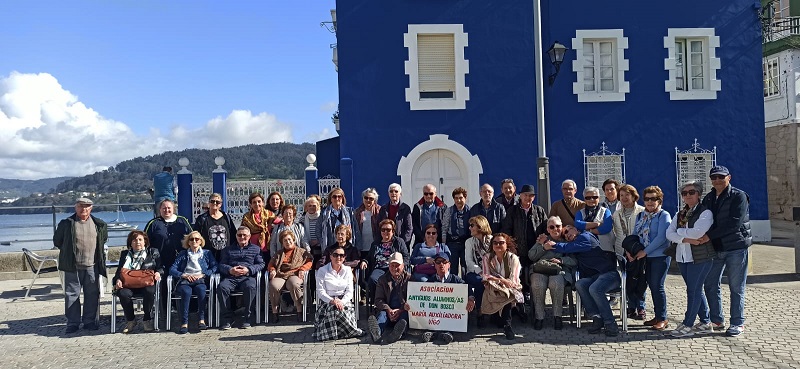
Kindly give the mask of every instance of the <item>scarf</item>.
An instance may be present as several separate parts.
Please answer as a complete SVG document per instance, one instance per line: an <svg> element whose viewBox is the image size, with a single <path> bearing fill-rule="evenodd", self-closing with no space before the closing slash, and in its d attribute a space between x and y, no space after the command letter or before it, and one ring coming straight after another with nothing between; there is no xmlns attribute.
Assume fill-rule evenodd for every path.
<svg viewBox="0 0 800 369"><path fill-rule="evenodd" d="M473 249L473 253L474 259L478 265L482 265L483 256L490 252L490 243L493 235L486 235L481 239L476 237L477 243Z"/></svg>
<svg viewBox="0 0 800 369"><path fill-rule="evenodd" d="M290 251L282 249L275 255L270 263L275 266L276 273L276 277L284 279L297 274L295 273L307 262L311 260L311 259L306 250L295 246L295 248ZM282 263L287 253L289 257L289 263Z"/></svg>
<svg viewBox="0 0 800 369"><path fill-rule="evenodd" d="M251 210L244 215L241 224L248 227L253 235L258 234L258 244L262 250L268 250L268 243L270 235L269 228L275 218L275 214L265 208L264 207L258 215Z"/></svg>
<svg viewBox="0 0 800 369"><path fill-rule="evenodd" d="M692 217L694 208L690 208L688 207L690 206L686 205L685 206L678 214L678 221L677 228L685 228L688 223L689 219Z"/></svg>
<svg viewBox="0 0 800 369"><path fill-rule="evenodd" d="M646 211L646 210L641 213L641 217L637 223L635 228L642 244L646 249L650 243L650 237L649 237L651 225L652 220L661 213L661 208L657 212L653 213Z"/></svg>
<svg viewBox="0 0 800 369"><path fill-rule="evenodd" d="M594 222L600 207L599 205L596 206L591 208L587 206L587 207L584 208L586 213L586 218L583 220L586 222Z"/></svg>
<svg viewBox="0 0 800 369"><path fill-rule="evenodd" d="M137 270L141 269L147 256L146 248L142 250L137 252L130 250L127 255L126 261L123 267L124 268L132 270Z"/></svg>
<svg viewBox="0 0 800 369"><path fill-rule="evenodd" d="M493 251L490 255L489 264L490 274L502 277L502 278L509 279L511 278L511 252L506 251L503 256L502 262Z"/></svg>

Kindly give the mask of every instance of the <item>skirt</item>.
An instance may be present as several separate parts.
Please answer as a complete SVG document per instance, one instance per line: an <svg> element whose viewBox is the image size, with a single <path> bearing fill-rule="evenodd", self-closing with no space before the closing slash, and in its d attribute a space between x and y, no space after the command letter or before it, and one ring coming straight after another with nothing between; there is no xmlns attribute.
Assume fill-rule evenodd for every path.
<svg viewBox="0 0 800 369"><path fill-rule="evenodd" d="M357 327L354 310L352 306L345 306L344 310L340 311L333 304L325 303L317 306L315 317L315 330L312 335L316 340L322 341L354 337L362 335L362 330Z"/></svg>

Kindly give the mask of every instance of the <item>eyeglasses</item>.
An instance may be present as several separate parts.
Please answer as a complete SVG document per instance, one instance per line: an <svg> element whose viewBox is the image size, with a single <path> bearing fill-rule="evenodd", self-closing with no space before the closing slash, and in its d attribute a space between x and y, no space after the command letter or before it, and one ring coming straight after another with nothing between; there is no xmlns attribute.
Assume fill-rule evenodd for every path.
<svg viewBox="0 0 800 369"><path fill-rule="evenodd" d="M331 198L343 198L343 195L339 194L335 195L332 195Z"/></svg>
<svg viewBox="0 0 800 369"><path fill-rule="evenodd" d="M559 225L561 224L557 225L552 225L548 226L548 230L549 229L553 230L562 228L563 225Z"/></svg>
<svg viewBox="0 0 800 369"><path fill-rule="evenodd" d="M209 204L214 204L218 205L221 204L221 201L219 200L209 200Z"/></svg>
<svg viewBox="0 0 800 369"><path fill-rule="evenodd" d="M716 175L710 175L710 179L713 180L721 180L725 178L727 176L719 174L714 174Z"/></svg>
<svg viewBox="0 0 800 369"><path fill-rule="evenodd" d="M381 232L391 232L394 230L391 228L383 228L382 227Z"/></svg>
<svg viewBox="0 0 800 369"><path fill-rule="evenodd" d="M696 190L689 190L685 191L681 191L681 195L683 196L687 196L694 195L698 193Z"/></svg>
<svg viewBox="0 0 800 369"><path fill-rule="evenodd" d="M196 242L202 241L202 238L198 238L194 237L196 238L190 238L189 241L192 242L198 241Z"/></svg>
<svg viewBox="0 0 800 369"><path fill-rule="evenodd" d="M395 189L391 189L393 190L389 190L389 193L399 193L399 191Z"/></svg>
<svg viewBox="0 0 800 369"><path fill-rule="evenodd" d="M331 257L342 258L346 257L344 253L333 253L332 252Z"/></svg>
<svg viewBox="0 0 800 369"><path fill-rule="evenodd" d="M501 241L492 241L491 244L494 245L505 245L507 242L503 240Z"/></svg>
<svg viewBox="0 0 800 369"><path fill-rule="evenodd" d="M435 194L432 192L424 192L423 195L427 196L431 196Z"/></svg>
<svg viewBox="0 0 800 369"><path fill-rule="evenodd" d="M362 198L366 201L374 201L375 199L371 197L367 196L366 196Z"/></svg>
<svg viewBox="0 0 800 369"><path fill-rule="evenodd" d="M469 224L469 226L470 228L475 227L477 227L477 225L475 224Z"/></svg>
<svg viewBox="0 0 800 369"><path fill-rule="evenodd" d="M438 259L434 261L435 264L439 264L440 265L449 263L449 261L442 259Z"/></svg>
<svg viewBox="0 0 800 369"><path fill-rule="evenodd" d="M235 236L240 237L249 237L249 234L238 234Z"/></svg>
<svg viewBox="0 0 800 369"><path fill-rule="evenodd" d="M660 200L658 197L644 197L644 201L647 202L649 201L656 202Z"/></svg>
<svg viewBox="0 0 800 369"><path fill-rule="evenodd" d="M598 200L599 198L599 196L584 196L584 199L587 200Z"/></svg>
<svg viewBox="0 0 800 369"><path fill-rule="evenodd" d="M426 235L437 235L437 232L425 232Z"/></svg>

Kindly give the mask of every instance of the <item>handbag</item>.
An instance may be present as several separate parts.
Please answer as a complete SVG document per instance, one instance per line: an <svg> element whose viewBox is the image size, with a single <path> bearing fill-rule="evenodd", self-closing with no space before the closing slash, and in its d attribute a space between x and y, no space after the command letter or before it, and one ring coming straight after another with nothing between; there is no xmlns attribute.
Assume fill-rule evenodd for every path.
<svg viewBox="0 0 800 369"><path fill-rule="evenodd" d="M133 270L125 268L121 268L119 279L120 279L124 288L131 289L149 287L155 285L155 271L147 269L145 270Z"/></svg>
<svg viewBox="0 0 800 369"><path fill-rule="evenodd" d="M624 250L628 252L632 256L636 255L640 251L645 249L643 245L640 240L638 235L634 234L627 236L623 239L622 246Z"/></svg>
<svg viewBox="0 0 800 369"><path fill-rule="evenodd" d="M545 259L541 259L532 265L532 271L535 273L552 276L562 273L562 267L558 264Z"/></svg>

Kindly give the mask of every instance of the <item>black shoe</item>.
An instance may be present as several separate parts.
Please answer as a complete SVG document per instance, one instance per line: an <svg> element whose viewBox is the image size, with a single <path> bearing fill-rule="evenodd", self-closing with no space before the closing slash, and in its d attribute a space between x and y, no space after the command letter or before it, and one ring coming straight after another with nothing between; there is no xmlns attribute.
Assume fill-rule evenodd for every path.
<svg viewBox="0 0 800 369"><path fill-rule="evenodd" d="M534 330L542 330L543 328L544 320L542 319L535 319L533 323L533 326Z"/></svg>
<svg viewBox="0 0 800 369"><path fill-rule="evenodd" d="M554 329L557 330L562 330L563 328L563 322L562 317L554 317Z"/></svg>
<svg viewBox="0 0 800 369"><path fill-rule="evenodd" d="M248 322L244 322L240 327L240 329L247 329L251 328L251 324Z"/></svg>
<svg viewBox="0 0 800 369"><path fill-rule="evenodd" d="M206 330L208 327L206 323L198 323L198 329L201 330Z"/></svg>
<svg viewBox="0 0 800 369"><path fill-rule="evenodd" d="M376 316L370 315L368 319L368 330L373 341L376 344L381 342L381 331L377 321Z"/></svg>
<svg viewBox="0 0 800 369"><path fill-rule="evenodd" d="M66 331L65 329L65 334L71 334L76 332L80 330L79 326L67 326Z"/></svg>
<svg viewBox="0 0 800 369"><path fill-rule="evenodd" d="M83 329L85 330L89 330L94 331L99 330L99 328L98 324L94 323L86 323L83 325Z"/></svg>
<svg viewBox="0 0 800 369"><path fill-rule="evenodd" d="M619 332L618 327L616 323L611 323L609 324L605 324L604 328L605 332L605 335L609 337L615 337L617 336Z"/></svg>
<svg viewBox="0 0 800 369"><path fill-rule="evenodd" d="M588 333L593 334L597 334L601 332L603 328L604 324L602 318L600 317L594 317L591 325L588 330Z"/></svg>
<svg viewBox="0 0 800 369"><path fill-rule="evenodd" d="M448 344L452 342L454 339L453 335L449 332L443 332L439 335L444 344Z"/></svg>
<svg viewBox="0 0 800 369"><path fill-rule="evenodd" d="M395 342L399 340L405 332L406 328L408 324L405 319L400 319L394 326L391 331L388 332L384 340L385 342L390 344Z"/></svg>
<svg viewBox="0 0 800 369"><path fill-rule="evenodd" d="M515 338L515 334L511 325L505 325L504 327L504 331L506 339L510 340L514 340Z"/></svg>
<svg viewBox="0 0 800 369"><path fill-rule="evenodd" d="M220 326L220 330L227 330L231 329L231 325L228 321Z"/></svg>
<svg viewBox="0 0 800 369"><path fill-rule="evenodd" d="M178 329L180 330L176 333L183 335L188 333L188 326L182 326Z"/></svg>
<svg viewBox="0 0 800 369"><path fill-rule="evenodd" d="M481 314L480 313L476 319L476 324L477 328L484 328L485 325L484 316Z"/></svg>
<svg viewBox="0 0 800 369"><path fill-rule="evenodd" d="M270 311L269 319L271 323L276 324L279 322L279 314L271 312Z"/></svg>

